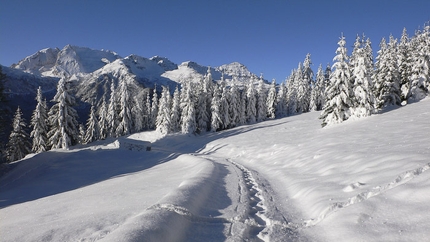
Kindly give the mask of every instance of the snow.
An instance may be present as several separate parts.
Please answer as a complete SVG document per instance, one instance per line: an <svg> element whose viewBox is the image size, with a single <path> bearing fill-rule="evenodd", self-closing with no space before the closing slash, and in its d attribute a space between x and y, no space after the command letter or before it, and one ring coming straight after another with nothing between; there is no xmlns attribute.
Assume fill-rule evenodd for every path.
<svg viewBox="0 0 430 242"><path fill-rule="evenodd" d="M217 133L209 133L198 136L177 134L164 136L155 131L145 132L73 147L69 150L55 150L28 156L16 164L14 169L0 178L0 241L242 241L246 240L261 241L424 241L429 238L430 214L428 207L430 200L430 124L430 98L368 117L322 128L318 112L313 112L239 127ZM152 151L145 151L150 146Z"/></svg>

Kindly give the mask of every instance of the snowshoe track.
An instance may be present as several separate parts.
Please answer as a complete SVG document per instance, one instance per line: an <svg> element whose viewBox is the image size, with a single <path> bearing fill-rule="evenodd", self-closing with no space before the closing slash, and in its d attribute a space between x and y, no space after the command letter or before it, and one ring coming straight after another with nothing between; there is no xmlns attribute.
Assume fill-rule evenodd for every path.
<svg viewBox="0 0 430 242"><path fill-rule="evenodd" d="M308 226L312 226L317 224L333 213L341 209L352 205L358 203L365 201L372 197L377 196L387 191L397 187L408 182L414 178L420 175L427 170L430 169L430 162L420 167L413 170L406 171L399 175L392 181L382 186L377 186L370 190L360 193L355 196L351 197L345 201L333 203L322 212L317 218L308 220L303 223L303 226L307 227Z"/></svg>

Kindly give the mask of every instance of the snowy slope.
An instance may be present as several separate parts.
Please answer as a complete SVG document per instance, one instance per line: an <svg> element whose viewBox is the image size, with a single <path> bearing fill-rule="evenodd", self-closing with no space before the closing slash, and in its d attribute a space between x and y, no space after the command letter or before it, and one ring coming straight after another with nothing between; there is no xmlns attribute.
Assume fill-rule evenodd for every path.
<svg viewBox="0 0 430 242"><path fill-rule="evenodd" d="M241 241L245 240L262 241L424 241L429 238L430 214L428 207L430 200L430 124L430 98L362 120L349 121L326 128L321 128L318 114L314 112L198 136L171 135L163 138L155 132L145 132L125 137L97 142L91 145L75 147L69 151L57 150L29 156L16 164L15 168L0 179L0 241ZM152 147L152 151L145 151L148 146Z"/></svg>

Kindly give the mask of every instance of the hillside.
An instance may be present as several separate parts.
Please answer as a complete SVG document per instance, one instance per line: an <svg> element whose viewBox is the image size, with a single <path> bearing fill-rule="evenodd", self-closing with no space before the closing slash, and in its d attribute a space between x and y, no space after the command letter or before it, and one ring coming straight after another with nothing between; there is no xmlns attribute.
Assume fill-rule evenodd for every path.
<svg viewBox="0 0 430 242"><path fill-rule="evenodd" d="M317 111L235 128L217 133L208 133L200 136L172 134L163 138L155 132L145 132L115 139L110 139L83 146L76 146L69 150L53 150L36 155L29 155L0 180L0 219L1 241L246 241L425 241L430 235L430 212L427 208L430 201L430 159L430 98L422 101L366 118L342 123L321 129ZM145 151L149 145L152 151Z"/></svg>

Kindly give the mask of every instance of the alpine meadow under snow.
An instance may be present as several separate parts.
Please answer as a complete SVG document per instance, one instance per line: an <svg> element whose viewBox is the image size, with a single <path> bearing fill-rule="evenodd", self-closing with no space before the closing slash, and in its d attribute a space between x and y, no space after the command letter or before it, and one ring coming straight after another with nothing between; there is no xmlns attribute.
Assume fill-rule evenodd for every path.
<svg viewBox="0 0 430 242"><path fill-rule="evenodd" d="M155 130L73 147L68 150L59 149L28 156L16 164L15 168L1 178L0 205L2 241L223 241L261 240L267 241L425 241L429 235L430 169L430 124L430 98L366 118L321 129L317 111L198 136L179 134L163 136ZM145 151L151 145L151 151Z"/></svg>
<svg viewBox="0 0 430 242"><path fill-rule="evenodd" d="M245 66L237 62L217 67L204 67L190 60L178 65L163 57L146 58L132 55L123 58L114 52L67 45L62 49L44 49L11 66L0 69L0 142L8 140L0 149L6 161L0 165L0 241L334 241L424 241L430 237L430 212L427 207L430 201L430 135L430 25L409 37L405 28L399 41L392 36L381 40L375 59L370 38L357 36L349 55L345 35L340 37L332 65L322 66L314 73L309 53L284 82L268 81L248 71ZM10 119L11 127L5 125Z"/></svg>

